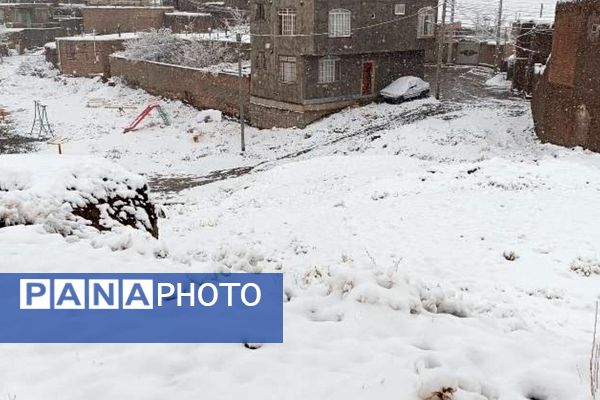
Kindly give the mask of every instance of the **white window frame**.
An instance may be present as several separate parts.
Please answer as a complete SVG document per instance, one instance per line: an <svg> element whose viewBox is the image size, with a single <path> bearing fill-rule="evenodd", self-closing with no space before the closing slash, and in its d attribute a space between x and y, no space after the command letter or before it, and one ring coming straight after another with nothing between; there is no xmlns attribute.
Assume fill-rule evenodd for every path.
<svg viewBox="0 0 600 400"><path fill-rule="evenodd" d="M418 38L431 38L435 37L435 16L434 11L432 7L428 7L418 10Z"/></svg>
<svg viewBox="0 0 600 400"><path fill-rule="evenodd" d="M296 10L292 8L283 8L278 10L279 25L280 31L281 36L292 36L296 34Z"/></svg>
<svg viewBox="0 0 600 400"><path fill-rule="evenodd" d="M338 81L338 72L339 58L333 57L327 57L319 59L318 78L318 83L322 84L333 83Z"/></svg>
<svg viewBox="0 0 600 400"><path fill-rule="evenodd" d="M342 9L334 9L329 11L328 28L329 26L329 37L351 37L351 24L352 14L350 10Z"/></svg>
<svg viewBox="0 0 600 400"><path fill-rule="evenodd" d="M279 77L281 82L286 83L295 83L297 79L297 61L296 57L292 56L279 56Z"/></svg>
<svg viewBox="0 0 600 400"><path fill-rule="evenodd" d="M401 16L407 15L406 14L406 4L404 3L398 3L394 5L394 15Z"/></svg>

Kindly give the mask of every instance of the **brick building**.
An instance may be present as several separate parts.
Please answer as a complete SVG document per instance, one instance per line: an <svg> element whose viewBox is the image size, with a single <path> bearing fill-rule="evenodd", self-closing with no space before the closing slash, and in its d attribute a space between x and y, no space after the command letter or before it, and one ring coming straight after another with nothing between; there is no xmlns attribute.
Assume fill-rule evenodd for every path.
<svg viewBox="0 0 600 400"><path fill-rule="evenodd" d="M582 0L562 3L558 3L556 10L555 27L551 58L544 71L534 88L532 104L536 133L542 141L567 146L580 146L595 151L600 151L600 0Z"/></svg>
<svg viewBox="0 0 600 400"><path fill-rule="evenodd" d="M42 28L52 21L52 9L49 4L39 3L0 3L0 24L4 24L9 28Z"/></svg>
<svg viewBox="0 0 600 400"><path fill-rule="evenodd" d="M399 77L407 75L423 76L425 51L434 44L437 0L382 0L374 3L355 0L330 0L326 1L308 0L251 0L250 5L250 21L252 36L252 70L250 116L253 125L264 128L276 126L304 126L321 117L352 104L371 101L377 96L378 91Z"/></svg>
<svg viewBox="0 0 600 400"><path fill-rule="evenodd" d="M28 48L39 47L59 36L71 35L79 32L82 22L80 18L62 15L56 15L54 6L44 3L0 3L0 23L5 25L9 28L8 37L9 46L16 49L21 52Z"/></svg>
<svg viewBox="0 0 600 400"><path fill-rule="evenodd" d="M119 7L105 6L96 6L82 8L83 25L86 33L96 32L98 34L105 34L121 32L133 32L148 31L152 29L159 29L165 25L165 13L173 12L173 7L156 7L134 6Z"/></svg>
<svg viewBox="0 0 600 400"><path fill-rule="evenodd" d="M532 94L534 79L534 66L537 64L545 64L552 50L553 30L552 24L531 21L527 22L518 22L513 25L513 34L515 37L515 60L512 83L512 89L523 92L528 95Z"/></svg>
<svg viewBox="0 0 600 400"><path fill-rule="evenodd" d="M218 29L221 25L212 14L207 13L175 11L171 12L165 13L165 26L175 33L190 32L208 32L215 29Z"/></svg>
<svg viewBox="0 0 600 400"><path fill-rule="evenodd" d="M90 35L58 38L56 40L56 53L57 61L62 74L76 76L92 76L99 75L110 76L110 68L109 57L112 53L123 50L125 41L136 37L136 35L131 33L125 33L120 35L116 34L95 36Z"/></svg>

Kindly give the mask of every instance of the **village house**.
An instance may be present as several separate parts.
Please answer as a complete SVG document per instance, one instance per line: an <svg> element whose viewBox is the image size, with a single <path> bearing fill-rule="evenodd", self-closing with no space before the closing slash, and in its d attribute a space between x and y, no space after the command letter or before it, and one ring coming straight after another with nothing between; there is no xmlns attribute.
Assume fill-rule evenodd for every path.
<svg viewBox="0 0 600 400"><path fill-rule="evenodd" d="M580 146L595 151L600 151L600 0L580 0L557 4L551 59L545 67L538 66L538 71L541 75L534 89L532 107L536 132L541 141L567 146Z"/></svg>
<svg viewBox="0 0 600 400"><path fill-rule="evenodd" d="M52 19L52 9L49 4L39 3L35 3L0 3L0 24L4 24L9 28L40 28L45 27Z"/></svg>
<svg viewBox="0 0 600 400"><path fill-rule="evenodd" d="M7 30L9 46L16 49L21 53L28 48L39 47L59 36L63 36L79 32L81 25L81 19L73 16L56 15L54 12L55 8L53 5L45 3L30 3L0 3L0 24L4 24L9 29Z"/></svg>
<svg viewBox="0 0 600 400"><path fill-rule="evenodd" d="M321 117L353 104L372 101L381 89L396 79L406 75L423 76L426 49L434 47L437 0L382 0L374 3L355 0L333 0L327 1L305 0L251 0L249 13L252 38L252 70L250 116L252 124L261 128L297 126L301 127Z"/></svg>
<svg viewBox="0 0 600 400"><path fill-rule="evenodd" d="M82 8L83 25L86 33L106 34L122 32L133 32L148 31L152 29L159 29L165 26L165 14L175 11L172 7L160 6L95 6Z"/></svg>
<svg viewBox="0 0 600 400"><path fill-rule="evenodd" d="M69 37L56 38L56 60L61 73L73 76L93 76L102 75L107 77L111 75L110 71L109 56L113 53L124 50L125 46L125 41L136 38L136 33L126 33L122 34L73 36Z"/></svg>

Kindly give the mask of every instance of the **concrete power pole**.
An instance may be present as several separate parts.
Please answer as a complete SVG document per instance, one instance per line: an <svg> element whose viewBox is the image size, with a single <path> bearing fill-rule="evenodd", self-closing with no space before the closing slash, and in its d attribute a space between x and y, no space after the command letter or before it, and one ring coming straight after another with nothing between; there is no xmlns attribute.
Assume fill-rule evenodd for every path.
<svg viewBox="0 0 600 400"><path fill-rule="evenodd" d="M242 64L242 34L236 34L236 39L238 43L238 69L239 91L239 119L241 131L241 151L245 153L245 132L244 109L243 87Z"/></svg>
<svg viewBox="0 0 600 400"><path fill-rule="evenodd" d="M540 13L540 19L544 18L543 17L544 8L544 4L542 3L541 2Z"/></svg>
<svg viewBox="0 0 600 400"><path fill-rule="evenodd" d="M443 50L445 35L445 23L447 7L447 0L440 0L443 1L442 13L442 17L438 39L438 44L437 61L435 83L435 95L436 99L440 99L440 82L441 68L443 57Z"/></svg>
<svg viewBox="0 0 600 400"><path fill-rule="evenodd" d="M501 62L501 50L500 46L501 36L502 18L503 12L503 0L499 0L498 17L497 23L496 38L496 60L494 70L497 74L499 70L499 65Z"/></svg>

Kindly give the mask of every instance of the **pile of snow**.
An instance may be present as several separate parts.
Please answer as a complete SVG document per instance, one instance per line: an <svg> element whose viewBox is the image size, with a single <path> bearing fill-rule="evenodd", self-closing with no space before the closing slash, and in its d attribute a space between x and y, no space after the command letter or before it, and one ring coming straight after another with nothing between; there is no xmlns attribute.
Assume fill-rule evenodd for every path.
<svg viewBox="0 0 600 400"><path fill-rule="evenodd" d="M511 87L512 83L511 81L506 79L506 74L504 73L500 73L489 79L485 82L485 85L489 87L498 88L505 88L507 89Z"/></svg>
<svg viewBox="0 0 600 400"><path fill-rule="evenodd" d="M149 233L158 238L157 211L148 198L148 186L144 177L129 172L117 165L102 159L78 156L6 155L1 155L0 160L0 228L15 225L43 224L47 231L68 235L83 231L90 226L101 231L111 230L116 227L129 226Z"/></svg>

